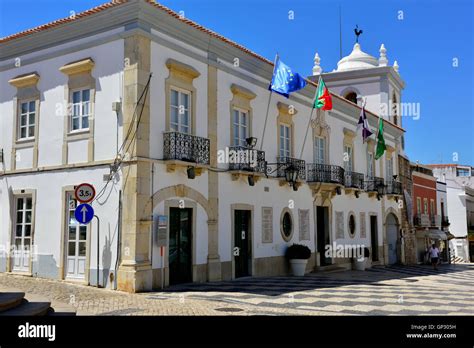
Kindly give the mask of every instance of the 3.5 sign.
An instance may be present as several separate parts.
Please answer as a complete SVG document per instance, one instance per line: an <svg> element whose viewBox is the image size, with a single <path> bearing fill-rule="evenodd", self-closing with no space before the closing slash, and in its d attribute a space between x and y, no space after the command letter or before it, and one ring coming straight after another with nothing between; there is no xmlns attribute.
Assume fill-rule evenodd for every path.
<svg viewBox="0 0 474 348"><path fill-rule="evenodd" d="M76 185L75 193L75 197L78 201L82 203L86 203L91 202L94 198L96 193L94 188L91 184L85 183L83 183L77 186Z"/></svg>

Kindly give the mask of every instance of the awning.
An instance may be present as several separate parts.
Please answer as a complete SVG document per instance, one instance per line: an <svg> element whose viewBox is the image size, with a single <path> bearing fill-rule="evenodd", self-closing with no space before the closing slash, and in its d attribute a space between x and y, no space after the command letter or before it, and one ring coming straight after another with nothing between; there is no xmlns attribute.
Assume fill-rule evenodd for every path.
<svg viewBox="0 0 474 348"><path fill-rule="evenodd" d="M439 230L432 229L430 230L425 230L417 231L416 233L416 237L419 238L428 238L436 240L447 240L448 238L448 236L446 232Z"/></svg>

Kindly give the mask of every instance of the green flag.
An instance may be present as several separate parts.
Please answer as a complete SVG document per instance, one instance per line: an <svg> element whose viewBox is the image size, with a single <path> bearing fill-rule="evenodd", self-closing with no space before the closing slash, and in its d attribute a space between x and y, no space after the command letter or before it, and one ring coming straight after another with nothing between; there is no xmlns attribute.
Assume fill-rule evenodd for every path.
<svg viewBox="0 0 474 348"><path fill-rule="evenodd" d="M385 141L383 135L383 118L380 117L379 120L379 127L377 135L377 143L376 148L375 159L378 159L383 156L384 153L386 149Z"/></svg>

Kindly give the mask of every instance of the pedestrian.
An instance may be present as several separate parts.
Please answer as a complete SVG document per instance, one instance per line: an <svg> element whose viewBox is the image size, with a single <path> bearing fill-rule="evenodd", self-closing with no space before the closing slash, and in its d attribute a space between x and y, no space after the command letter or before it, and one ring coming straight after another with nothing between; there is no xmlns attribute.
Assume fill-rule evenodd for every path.
<svg viewBox="0 0 474 348"><path fill-rule="evenodd" d="M435 245L437 244L432 244L432 245L429 250L429 253L431 260L432 265L435 270L438 270L437 267L439 259L439 252L440 254L438 247Z"/></svg>

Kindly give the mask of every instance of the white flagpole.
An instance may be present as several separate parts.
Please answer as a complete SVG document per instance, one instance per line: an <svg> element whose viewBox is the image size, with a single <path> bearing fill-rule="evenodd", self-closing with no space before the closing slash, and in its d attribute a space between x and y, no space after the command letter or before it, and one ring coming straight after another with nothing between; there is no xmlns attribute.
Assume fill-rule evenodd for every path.
<svg viewBox="0 0 474 348"><path fill-rule="evenodd" d="M268 117L269 112L269 108L273 91L271 88L270 91L267 107L266 113L262 135L260 145L260 150L262 150L263 146L265 133ZM270 82L270 84L273 79L273 76L275 72L276 67L276 63L279 57L277 52L275 57L274 64L273 72L272 73L272 77Z"/></svg>
<svg viewBox="0 0 474 348"><path fill-rule="evenodd" d="M308 132L310 125L314 109L316 108L314 106L316 101L314 98L312 105L312 107L310 115L308 122L304 139L301 150L299 159L302 159L302 157ZM316 90L315 99L317 96L321 80L321 76L320 75L318 82L318 84Z"/></svg>

